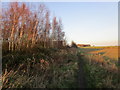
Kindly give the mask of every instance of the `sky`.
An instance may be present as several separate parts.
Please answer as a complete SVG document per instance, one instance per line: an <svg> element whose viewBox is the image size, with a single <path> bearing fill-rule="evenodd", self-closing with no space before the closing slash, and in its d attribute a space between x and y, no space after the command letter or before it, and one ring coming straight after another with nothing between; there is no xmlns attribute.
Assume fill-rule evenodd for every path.
<svg viewBox="0 0 120 90"><path fill-rule="evenodd" d="M111 46L118 45L118 3L116 2L44 2L44 4L48 7L51 12L51 16L55 16L62 19L63 26L63 30L65 31L67 41L68 41L69 44L72 40L78 44L89 44L99 46ZM38 3L31 3L35 6L36 6L41 3L40 2Z"/></svg>
<svg viewBox="0 0 120 90"><path fill-rule="evenodd" d="M59 3L61 2L53 3L54 2L48 3L49 2L45 3L50 10L52 13L53 11L53 17L54 15L62 19L63 23L64 31L65 31L68 42L75 41L76 43L89 44L93 45L102 46L107 45L105 46L113 45L117 45L118 43L118 3L116 2L74 2L67 2Z"/></svg>

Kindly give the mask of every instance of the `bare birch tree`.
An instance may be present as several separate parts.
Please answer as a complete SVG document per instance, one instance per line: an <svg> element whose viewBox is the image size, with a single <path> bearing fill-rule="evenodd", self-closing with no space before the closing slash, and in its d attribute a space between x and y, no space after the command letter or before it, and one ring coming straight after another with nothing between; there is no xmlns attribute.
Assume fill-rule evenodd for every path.
<svg viewBox="0 0 120 90"><path fill-rule="evenodd" d="M59 42L63 42L64 40L64 32L62 31L63 29L62 22L60 19L58 22L56 17L53 17L52 22L50 19L50 12L46 7L46 6L42 4L38 9L39 10L34 11L30 10L30 8L24 3L20 4L16 3L11 3L9 8L6 10L4 12L2 16L3 17L2 20L3 21L2 28L1 28L3 32L2 33L2 34L4 41L10 42L8 46L10 51L19 50L26 48L31 48L35 46L37 44L39 44L39 46L43 46L44 48L55 47L55 46L59 47ZM52 46L51 44L52 42Z"/></svg>

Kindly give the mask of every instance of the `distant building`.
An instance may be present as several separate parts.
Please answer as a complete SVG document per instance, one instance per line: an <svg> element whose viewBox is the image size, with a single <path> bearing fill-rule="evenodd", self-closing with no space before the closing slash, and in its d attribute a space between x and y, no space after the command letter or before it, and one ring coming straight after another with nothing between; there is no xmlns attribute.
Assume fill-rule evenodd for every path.
<svg viewBox="0 0 120 90"><path fill-rule="evenodd" d="M90 47L92 45L88 44L77 44L78 47Z"/></svg>

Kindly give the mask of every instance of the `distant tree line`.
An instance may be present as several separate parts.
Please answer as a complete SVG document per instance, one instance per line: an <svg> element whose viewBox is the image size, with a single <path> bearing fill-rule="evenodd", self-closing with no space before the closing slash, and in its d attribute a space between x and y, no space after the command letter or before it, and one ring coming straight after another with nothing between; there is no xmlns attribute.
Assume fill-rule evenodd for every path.
<svg viewBox="0 0 120 90"><path fill-rule="evenodd" d="M62 21L60 18L59 20L54 16L51 20L50 17L50 12L47 7L43 4L39 5L39 6L38 10L32 11L33 10L24 3L20 4L16 2L12 2L14 3L10 3L9 8L5 10L3 10L2 15L2 24L0 28L1 28L2 32L3 41L3 45L5 45L5 43L8 47L8 50L12 51L16 50L20 50L24 47L25 48L31 48L35 46L35 45L39 45L44 48L59 48L65 45L65 32L63 32L63 28Z"/></svg>

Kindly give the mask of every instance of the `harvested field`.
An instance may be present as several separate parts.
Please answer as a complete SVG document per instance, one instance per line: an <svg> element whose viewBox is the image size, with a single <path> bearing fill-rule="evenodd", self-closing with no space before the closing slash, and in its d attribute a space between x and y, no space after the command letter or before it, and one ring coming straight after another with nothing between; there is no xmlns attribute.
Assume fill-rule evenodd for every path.
<svg viewBox="0 0 120 90"><path fill-rule="evenodd" d="M89 53L94 54L103 54L101 55L106 56L112 59L118 59L118 57L120 57L118 53L118 50L120 50L120 48L116 47L104 47L103 49L89 52Z"/></svg>

